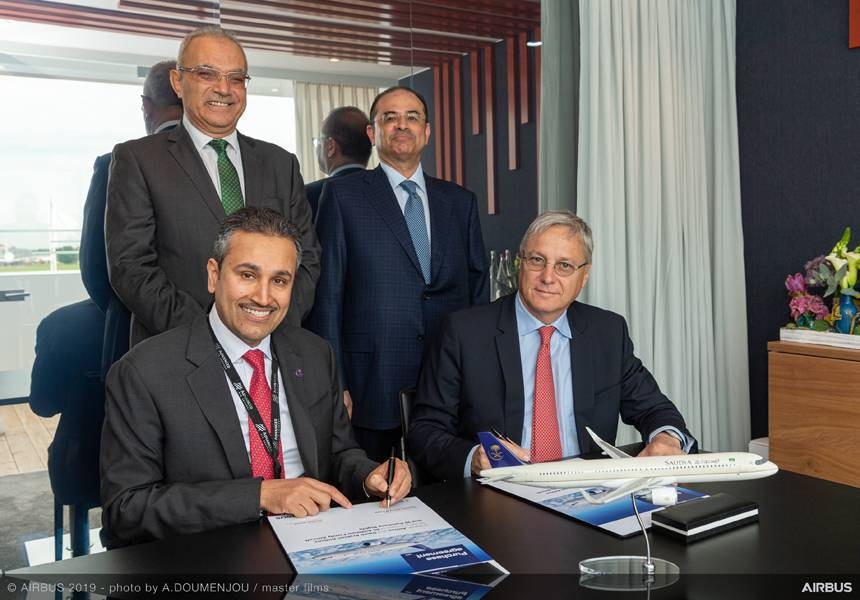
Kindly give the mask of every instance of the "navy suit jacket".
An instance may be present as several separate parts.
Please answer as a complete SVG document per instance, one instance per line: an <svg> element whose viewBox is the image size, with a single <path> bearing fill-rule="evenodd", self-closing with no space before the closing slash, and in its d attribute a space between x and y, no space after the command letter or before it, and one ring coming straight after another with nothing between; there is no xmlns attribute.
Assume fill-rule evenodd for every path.
<svg viewBox="0 0 860 600"><path fill-rule="evenodd" d="M442 332L427 357L412 410L408 441L411 458L437 478L461 478L469 452L477 443L477 432L497 428L520 444L524 417L524 392L514 293L483 307L458 312L445 321ZM661 426L673 426L693 440L678 409L660 390L656 381L635 355L625 319L618 314L575 301L566 312L572 332L571 361L574 409L578 442L582 453L599 451L584 428L589 425L602 439L614 443L619 415L624 423L635 426L644 439Z"/></svg>
<svg viewBox="0 0 860 600"><path fill-rule="evenodd" d="M130 312L114 292L109 279L105 243L104 225L108 178L112 154L108 153L98 157L94 164L94 170L84 207L84 211L80 252L80 267L82 280L89 295L104 314L105 319L100 372L103 381L112 364L124 355L129 347Z"/></svg>
<svg viewBox="0 0 860 600"><path fill-rule="evenodd" d="M349 167L337 172L335 175L315 181L306 185L305 190L308 202L311 208L314 222L318 213L319 198L320 198L327 182L334 177L340 177L366 170L360 167Z"/></svg>
<svg viewBox="0 0 860 600"><path fill-rule="evenodd" d="M91 298L54 310L39 323L36 333L36 355L32 370L29 404L34 413L46 417L61 413L56 432L48 451L48 468L53 494L63 504L82 504L90 507L99 506L99 453L102 424L104 417L104 386L100 377L101 349L105 316Z"/></svg>
<svg viewBox="0 0 860 600"><path fill-rule="evenodd" d="M443 317L450 312L488 301L487 266L475 195L460 186L425 175L431 223L431 282L426 286L403 214L385 173L379 168L329 180L320 203L316 226L323 250L322 269L315 305L307 325L331 343L338 358L344 387L350 392L354 404L352 424L371 429L390 429L400 426L399 389L416 385L425 348L438 331Z"/></svg>

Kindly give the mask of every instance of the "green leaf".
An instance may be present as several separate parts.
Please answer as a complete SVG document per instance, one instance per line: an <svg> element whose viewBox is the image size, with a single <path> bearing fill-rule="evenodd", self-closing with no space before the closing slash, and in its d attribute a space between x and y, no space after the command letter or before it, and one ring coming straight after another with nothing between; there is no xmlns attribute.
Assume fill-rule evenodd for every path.
<svg viewBox="0 0 860 600"><path fill-rule="evenodd" d="M812 326L813 330L822 332L829 331L831 327L829 323L823 319L815 320Z"/></svg>

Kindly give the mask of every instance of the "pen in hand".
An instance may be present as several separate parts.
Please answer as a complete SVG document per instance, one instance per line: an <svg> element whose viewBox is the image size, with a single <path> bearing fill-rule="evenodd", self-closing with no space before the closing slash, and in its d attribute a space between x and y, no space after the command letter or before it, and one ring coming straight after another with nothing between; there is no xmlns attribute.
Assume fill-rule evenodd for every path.
<svg viewBox="0 0 860 600"><path fill-rule="evenodd" d="M391 500L391 487L393 482L395 470L396 462L395 453L395 449L393 446L391 450L391 455L388 461L388 469L386 499L387 504L385 508L390 508Z"/></svg>

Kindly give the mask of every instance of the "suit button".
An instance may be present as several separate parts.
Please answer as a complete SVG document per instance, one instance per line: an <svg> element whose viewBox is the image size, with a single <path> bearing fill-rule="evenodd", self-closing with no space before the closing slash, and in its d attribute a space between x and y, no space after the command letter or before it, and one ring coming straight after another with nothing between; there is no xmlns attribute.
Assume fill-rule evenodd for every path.
<svg viewBox="0 0 860 600"><path fill-rule="evenodd" d="M424 294L423 293L422 298L424 301L428 301L430 300L430 296L428 294Z"/></svg>
<svg viewBox="0 0 860 600"><path fill-rule="evenodd" d="M422 342L424 341L424 336L422 335L418 335L417 337L417 341Z"/></svg>

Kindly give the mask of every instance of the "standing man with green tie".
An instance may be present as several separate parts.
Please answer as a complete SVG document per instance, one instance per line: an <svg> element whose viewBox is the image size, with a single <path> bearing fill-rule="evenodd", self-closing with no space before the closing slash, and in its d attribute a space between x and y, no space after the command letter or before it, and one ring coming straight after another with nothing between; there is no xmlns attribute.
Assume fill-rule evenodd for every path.
<svg viewBox="0 0 860 600"><path fill-rule="evenodd" d="M171 72L171 83L186 108L180 126L171 131L120 144L114 150L109 182L105 226L110 278L116 293L132 313L131 344L188 322L204 312L211 300L205 279L200 276L219 225L226 216L247 205L276 209L298 227L303 252L287 320L297 325L313 304L315 284L319 276L320 252L296 157L278 146L242 135L236 128L247 102L248 62L240 44L233 34L218 27L204 27L188 33L180 46L176 69Z"/></svg>

